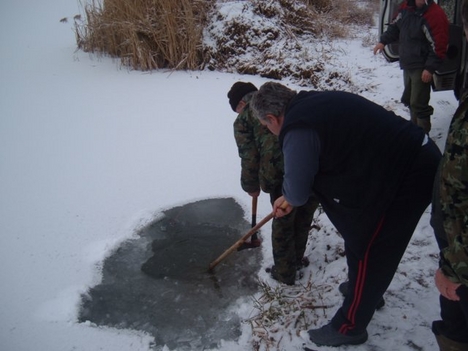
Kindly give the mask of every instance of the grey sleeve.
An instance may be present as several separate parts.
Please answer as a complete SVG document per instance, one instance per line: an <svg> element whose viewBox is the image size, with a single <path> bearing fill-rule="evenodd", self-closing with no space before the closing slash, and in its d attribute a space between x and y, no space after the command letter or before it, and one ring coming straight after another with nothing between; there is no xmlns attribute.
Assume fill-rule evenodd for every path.
<svg viewBox="0 0 468 351"><path fill-rule="evenodd" d="M297 207L305 204L312 193L312 189L314 178L317 173L319 168L320 142L318 134L313 129L294 129L287 132L283 141L284 169L285 171L283 183L283 194L287 202L293 206Z"/></svg>

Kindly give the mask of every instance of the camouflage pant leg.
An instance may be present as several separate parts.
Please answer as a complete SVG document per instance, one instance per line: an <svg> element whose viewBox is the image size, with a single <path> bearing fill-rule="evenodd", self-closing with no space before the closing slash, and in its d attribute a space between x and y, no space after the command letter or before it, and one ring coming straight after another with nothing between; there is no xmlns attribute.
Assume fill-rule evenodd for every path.
<svg viewBox="0 0 468 351"><path fill-rule="evenodd" d="M300 262L304 254L308 238L311 223L313 219L314 212L318 205L317 200L310 198L308 202L304 205L294 209L291 213L284 217L273 220L272 229L272 241L274 262L276 270L282 280L294 280L296 273L296 267L298 262Z"/></svg>
<svg viewBox="0 0 468 351"><path fill-rule="evenodd" d="M283 281L294 281L296 272L296 260L294 230L294 220L296 212L295 208L289 215L279 218L274 218L272 225L272 244L274 264L278 274Z"/></svg>
<svg viewBox="0 0 468 351"><path fill-rule="evenodd" d="M318 200L314 197L311 197L306 204L302 206L297 208L296 218L294 223L296 240L295 239L296 259L297 264L303 258L307 243L309 235L311 224L314 217L315 212L319 204Z"/></svg>

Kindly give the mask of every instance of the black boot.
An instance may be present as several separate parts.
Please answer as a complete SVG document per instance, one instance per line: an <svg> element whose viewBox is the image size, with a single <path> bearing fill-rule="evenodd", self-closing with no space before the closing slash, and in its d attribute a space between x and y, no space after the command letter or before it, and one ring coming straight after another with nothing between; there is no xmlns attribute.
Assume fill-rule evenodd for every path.
<svg viewBox="0 0 468 351"><path fill-rule="evenodd" d="M468 343L464 342L461 342L450 339L444 335L442 333L444 329L444 322L440 320L438 321L434 321L432 325L432 331L436 338L440 351L468 351Z"/></svg>
<svg viewBox="0 0 468 351"><path fill-rule="evenodd" d="M322 346L334 346L334 347L342 345L358 345L363 343L367 341L368 337L367 331L364 331L363 333L355 335L348 335L342 334L338 331L334 329L331 323L330 323L318 329L312 329L307 332L311 341L317 345Z"/></svg>
<svg viewBox="0 0 468 351"><path fill-rule="evenodd" d="M276 266L273 265L271 268L267 268L266 271L267 273L271 273L270 274L273 279L278 281L287 285L294 285L295 283L295 277L289 277L287 278L280 276L276 267Z"/></svg>
<svg viewBox="0 0 468 351"><path fill-rule="evenodd" d="M468 351L468 343L462 343L449 339L441 334L437 335L435 335L440 351Z"/></svg>

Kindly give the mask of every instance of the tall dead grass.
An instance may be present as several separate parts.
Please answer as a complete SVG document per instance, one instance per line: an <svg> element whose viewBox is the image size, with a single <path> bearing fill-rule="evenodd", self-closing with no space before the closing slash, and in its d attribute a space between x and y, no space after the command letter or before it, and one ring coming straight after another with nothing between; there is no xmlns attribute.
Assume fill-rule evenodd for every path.
<svg viewBox="0 0 468 351"><path fill-rule="evenodd" d="M75 21L75 31L78 48L86 52L109 55L113 57L119 57L123 65L142 70L148 70L162 68L195 69L199 68L203 61L202 34L204 24L213 0L94 0L83 5L85 16L84 22Z"/></svg>
<svg viewBox="0 0 468 351"><path fill-rule="evenodd" d="M312 17L315 22L319 32L325 35L329 38L346 38L349 33L349 26L355 25L366 26L372 26L374 21L374 15L378 12L379 0L336 0L332 1L328 0L304 0L304 1L313 14Z"/></svg>

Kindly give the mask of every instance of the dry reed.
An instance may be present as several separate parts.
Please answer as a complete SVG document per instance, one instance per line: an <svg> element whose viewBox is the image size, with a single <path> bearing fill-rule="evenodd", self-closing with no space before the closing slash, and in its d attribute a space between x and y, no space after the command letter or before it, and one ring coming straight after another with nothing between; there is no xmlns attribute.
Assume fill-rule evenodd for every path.
<svg viewBox="0 0 468 351"><path fill-rule="evenodd" d="M78 47L84 51L107 55L120 58L123 65L142 70L148 70L161 68L198 69L203 63L202 33L205 20L213 1L197 0L93 0L83 6L85 14L85 21L75 21L75 31Z"/></svg>
<svg viewBox="0 0 468 351"><path fill-rule="evenodd" d="M306 285L285 286L283 285L272 287L264 282L260 282L261 295L253 300L255 311L255 315L243 322L249 324L252 330L252 337L251 342L253 350L263 350L267 351L280 350L284 350L286 345L294 336L298 336L301 330L306 330L315 326L319 317L324 315L330 306L323 302L323 295L329 292L330 288L325 286L316 286L309 280Z"/></svg>

